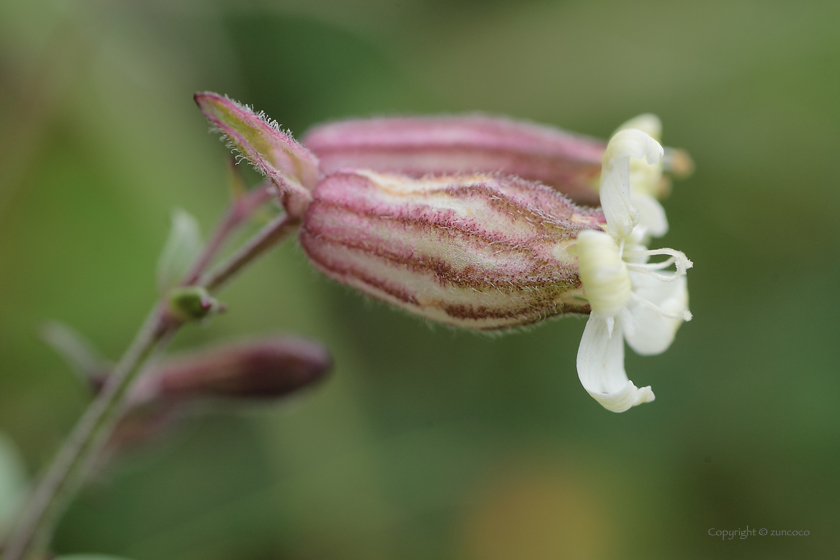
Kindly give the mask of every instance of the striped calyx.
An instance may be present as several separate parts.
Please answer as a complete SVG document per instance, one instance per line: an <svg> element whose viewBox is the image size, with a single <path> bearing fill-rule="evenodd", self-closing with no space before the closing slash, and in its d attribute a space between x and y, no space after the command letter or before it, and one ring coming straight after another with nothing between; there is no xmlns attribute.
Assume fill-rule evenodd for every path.
<svg viewBox="0 0 840 560"><path fill-rule="evenodd" d="M516 178L484 174L447 176L417 179L362 170L344 170L328 176L316 186L300 232L300 242L313 264L328 276L372 296L435 321L468 329L495 330L525 325L565 313L590 313L589 303L584 299L573 248L579 231L600 229L605 220L602 211L577 207L565 197L543 185Z"/></svg>
<svg viewBox="0 0 840 560"><path fill-rule="evenodd" d="M432 173L439 174L486 173L497 172L543 183L567 195L575 202L594 206L599 204L597 189L601 168L601 159L606 145L604 141L568 132L552 127L507 118L478 115L426 117L392 117L339 121L318 126L309 131L302 140L303 144L319 158L322 171L327 173L346 167L360 168L419 177Z"/></svg>

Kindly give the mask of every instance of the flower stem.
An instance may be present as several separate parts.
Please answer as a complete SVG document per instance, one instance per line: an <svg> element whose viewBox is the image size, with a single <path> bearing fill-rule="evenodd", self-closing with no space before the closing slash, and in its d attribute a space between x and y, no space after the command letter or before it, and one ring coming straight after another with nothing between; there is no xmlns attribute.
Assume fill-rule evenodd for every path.
<svg viewBox="0 0 840 560"><path fill-rule="evenodd" d="M191 285L196 283L214 258L234 231L243 223L253 215L256 210L271 199L274 194L275 188L270 181L266 181L235 201L219 224L202 252L197 259L195 263L184 279L184 285Z"/></svg>
<svg viewBox="0 0 840 560"><path fill-rule="evenodd" d="M284 214L278 216L268 224L224 263L214 271L202 279L200 285L212 292L218 289L232 278L255 258L287 236L299 224L299 218Z"/></svg>
<svg viewBox="0 0 840 560"><path fill-rule="evenodd" d="M42 559L56 523L65 505L80 487L89 463L106 441L118 418L121 404L129 388L140 372L143 363L157 350L163 347L180 325L172 321L156 306L96 398L91 404L68 438L27 504L15 533L10 539L3 560Z"/></svg>
<svg viewBox="0 0 840 560"><path fill-rule="evenodd" d="M165 302L160 302L155 307L101 390L73 430L27 503L15 531L8 542L2 560L43 560L60 515L82 484L89 465L106 443L119 418L123 402L133 384L142 373L144 362L163 349L183 324L168 313ZM299 222L298 218L285 215L278 216L214 271L196 282L227 237L242 220L242 207L233 206L190 273L191 284L201 286L210 291L218 290L250 263L287 236ZM256 193L247 204L248 214L266 199Z"/></svg>

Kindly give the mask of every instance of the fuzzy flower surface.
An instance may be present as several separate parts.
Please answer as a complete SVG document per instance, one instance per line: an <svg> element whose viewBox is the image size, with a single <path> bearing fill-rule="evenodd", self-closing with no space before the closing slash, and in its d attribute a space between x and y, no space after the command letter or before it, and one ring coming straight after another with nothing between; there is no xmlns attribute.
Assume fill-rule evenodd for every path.
<svg viewBox="0 0 840 560"><path fill-rule="evenodd" d="M583 297L576 258L568 251L582 230L600 230L605 218L600 210L576 206L559 193L543 185L513 177L482 174L429 177L422 179L358 169L348 169L326 176L313 191L313 200L302 221L300 243L313 265L330 278L397 307L433 321L471 330L498 331L531 324L562 314L589 312L589 305Z"/></svg>
<svg viewBox="0 0 840 560"><path fill-rule="evenodd" d="M346 168L368 169L384 173L394 173L419 178L429 175L453 175L477 173L498 173L544 184L563 193L576 203L595 206L599 204L598 187L606 141L544 125L503 117L478 114L467 115L382 117L336 121L315 126L303 138L301 144L319 159L322 172L327 174ZM638 177L637 188L658 200L670 191L670 177L680 178L690 175L692 168L691 158L683 150L666 148L664 157L657 166L631 164L631 173ZM658 139L662 126L656 115L643 114L624 124L621 128L638 128Z"/></svg>
<svg viewBox="0 0 840 560"><path fill-rule="evenodd" d="M662 126L656 115L644 114L622 125L608 143L529 123L479 115L455 117L399 117L343 121L315 127L300 144L263 115L216 93L198 93L195 99L207 118L256 169L272 180L287 212L300 219L300 244L315 268L338 282L429 320L471 330L504 331L565 314L590 314L577 355L577 372L586 391L609 411L620 412L655 398L650 386L637 388L624 369L624 343L641 355L656 355L668 349L681 323L691 319L685 273L693 265L680 250L648 248L651 240L667 233L669 225L659 200L670 190L670 177L685 177L694 169L690 158L683 150L663 149L659 142ZM577 206L600 201L601 209Z"/></svg>
<svg viewBox="0 0 840 560"><path fill-rule="evenodd" d="M580 278L592 311L583 334L577 358L577 367L580 380L587 392L609 411L622 412L634 406L655 400L650 386L638 388L629 380L624 367L624 342L642 356L663 353L670 346L681 323L691 319L685 273L693 264L682 252L671 249L649 250L646 246L650 238L664 235L668 228L663 208L647 190L661 172L662 147L649 133L637 128L625 128L612 137L603 156L600 197L607 224L604 231L586 230L577 235L577 252ZM665 256L665 261L649 262L654 256Z"/></svg>

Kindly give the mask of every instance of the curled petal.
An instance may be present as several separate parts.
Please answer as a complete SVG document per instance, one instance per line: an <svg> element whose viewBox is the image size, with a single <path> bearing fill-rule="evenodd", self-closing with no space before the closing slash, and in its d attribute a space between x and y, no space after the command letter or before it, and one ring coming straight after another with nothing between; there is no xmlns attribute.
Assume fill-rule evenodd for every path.
<svg viewBox="0 0 840 560"><path fill-rule="evenodd" d="M658 163L662 156L663 150L659 143L643 131L635 129L626 129L618 132L610 141L604 154L600 194L601 202L610 231L620 237L628 237L638 221L638 213L631 201L631 191L630 158L645 159L650 166Z"/></svg>
<svg viewBox="0 0 840 560"><path fill-rule="evenodd" d="M633 195L642 193L659 198L667 194L670 189L670 182L667 178L663 178L663 158L654 163L649 163L644 159L633 158L629 162L629 172L630 182ZM637 129L647 134L657 142L661 142L662 130L662 123L658 116L651 114L642 114L628 121L619 127L616 132L627 129ZM640 216L640 223L643 223L643 216ZM641 213L641 208L636 207Z"/></svg>
<svg viewBox="0 0 840 560"><path fill-rule="evenodd" d="M671 183L669 176L663 175L663 171L675 179L685 179L693 173L694 165L690 155L684 150L672 148L664 148L664 155L659 163L651 165L641 159L634 159L630 161L630 176L634 192L647 194L661 200L670 193ZM626 129L638 129L648 134L658 142L662 142L662 123L656 115L650 114L642 114L621 125L615 132Z"/></svg>
<svg viewBox="0 0 840 560"><path fill-rule="evenodd" d="M646 305L637 301L629 307L634 328L625 333L626 341L634 351L641 355L655 355L664 352L671 344L680 325L689 318L687 284L685 276L679 275L674 281L666 282L649 275L636 273L630 270L635 295L653 305Z"/></svg>
<svg viewBox="0 0 840 560"><path fill-rule="evenodd" d="M650 136L657 141L661 141L662 131L662 123L658 116L650 113L646 113L637 116L629 120L621 125L616 129L616 133L623 130L632 129L640 130Z"/></svg>
<svg viewBox="0 0 840 560"><path fill-rule="evenodd" d="M608 410L615 412L623 412L634 406L654 400L654 395L650 387L637 388L627 377L624 367L624 355L622 317L616 320L615 328L610 337L607 320L593 314L588 321L583 334L577 358L577 367L580 381L589 394Z"/></svg>

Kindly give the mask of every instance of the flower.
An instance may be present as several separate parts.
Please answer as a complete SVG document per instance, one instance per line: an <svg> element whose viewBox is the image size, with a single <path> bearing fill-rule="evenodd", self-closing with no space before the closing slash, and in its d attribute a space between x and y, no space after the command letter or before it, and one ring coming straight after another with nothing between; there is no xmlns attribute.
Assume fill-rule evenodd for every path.
<svg viewBox="0 0 840 560"><path fill-rule="evenodd" d="M195 97L208 119L226 135L234 148L275 183L286 211L301 220L300 243L313 265L332 279L430 320L473 330L505 330L568 313L589 314L576 361L582 386L606 408L618 413L655 398L650 387L636 388L624 371L624 340L640 355L659 354L669 347L681 323L690 319L685 273L693 265L682 252L671 249L648 250L649 241L668 232L668 221L658 199L667 193L669 184L664 171L681 177L691 173L691 160L683 151L663 149L658 141L662 125L654 115L642 115L624 124L608 143L529 123L485 116L367 119L325 124L310 131L302 145L262 115L217 94L203 93ZM594 199L601 201L601 210L576 206ZM667 257L659 262L649 262L654 255Z"/></svg>
<svg viewBox="0 0 840 560"><path fill-rule="evenodd" d="M556 128L503 117L473 114L423 117L383 117L337 121L316 126L304 135L301 143L318 157L322 172L328 173L348 167L400 174L418 178L431 174L500 173L542 183L556 189L580 204L597 205L599 177L607 142ZM669 182L663 175L663 169L678 177L683 177L691 173L691 159L681 150L668 149L660 165L638 168L647 175L636 182L647 194L658 198L667 193ZM640 128L658 139L661 129L659 119L652 115L640 115L620 128ZM633 172L637 171L635 164L631 164Z"/></svg>
<svg viewBox="0 0 840 560"><path fill-rule="evenodd" d="M648 250L645 245L650 236L661 236L668 230L662 206L644 190L649 187L663 154L663 148L646 132L633 128L620 130L610 141L604 154L600 196L606 220L606 231L584 230L577 237L577 252L580 278L591 309L578 352L577 367L580 381L592 397L609 410L622 413L633 406L655 400L651 387L637 388L628 378L624 368L624 340L640 355L660 354L669 347L679 326L690 319L685 272L693 265L682 252L671 249ZM665 261L650 263L650 256L667 255ZM675 271L667 271L673 264Z"/></svg>

